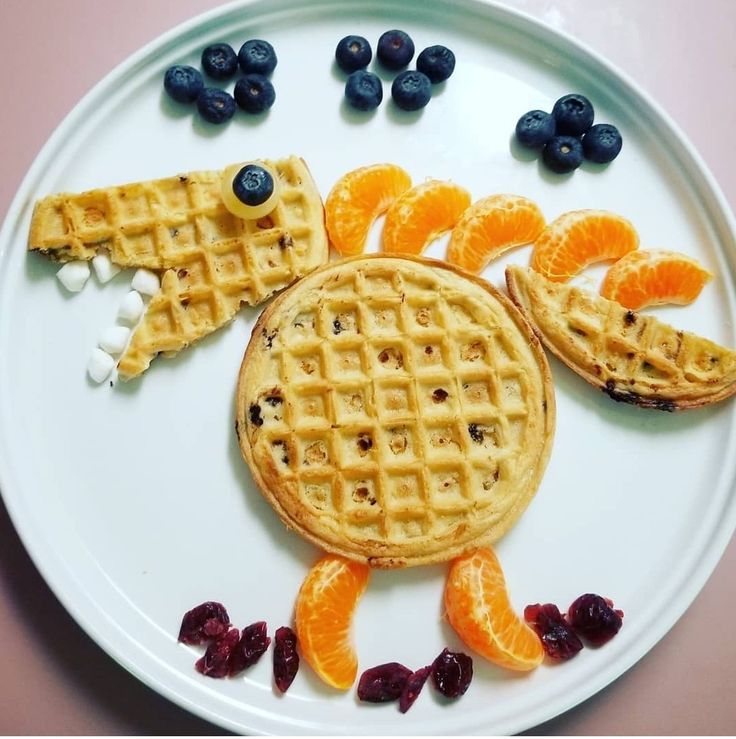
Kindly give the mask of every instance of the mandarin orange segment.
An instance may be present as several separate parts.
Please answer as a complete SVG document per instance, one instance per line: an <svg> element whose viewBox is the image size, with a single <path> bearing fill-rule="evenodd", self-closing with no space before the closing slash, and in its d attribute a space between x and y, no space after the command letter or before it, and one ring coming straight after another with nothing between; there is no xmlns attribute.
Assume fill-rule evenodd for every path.
<svg viewBox="0 0 736 739"><path fill-rule="evenodd" d="M544 652L541 642L536 634L512 608L501 566L493 550L489 548L481 548L470 554L459 557L451 563L444 594L445 607L450 623L466 645L497 665L517 671L530 671L543 662Z"/></svg>
<svg viewBox="0 0 736 739"><path fill-rule="evenodd" d="M329 239L336 251L343 256L360 254L364 251L370 228L378 216L387 210L396 198L411 187L411 176L396 164L383 163L358 168L346 174L337 181L325 200L325 221Z"/></svg>
<svg viewBox="0 0 736 739"><path fill-rule="evenodd" d="M453 228L462 214L471 205L471 197L469 192L455 183L439 180L428 180L403 193L390 207L387 212L383 232L383 252L417 255L421 254L428 244L441 234Z"/></svg>
<svg viewBox="0 0 736 739"><path fill-rule="evenodd" d="M538 206L532 201L522 196L507 194L495 194L479 200L466 209L453 229L446 255L447 261L476 274L481 272L491 260L511 248L534 242L543 230L546 224L544 216Z"/></svg>
<svg viewBox="0 0 736 739"><path fill-rule="evenodd" d="M589 209L568 212L563 214L549 224L535 241L530 266L551 281L565 282L580 272L589 265L597 262L618 259L639 247L639 237L632 224L622 216L606 211Z"/></svg>
<svg viewBox="0 0 736 739"><path fill-rule="evenodd" d="M631 310L638 310L652 305L667 304L687 305L693 302L713 275L694 259L680 253L663 250L656 251L633 251L619 260L608 270L601 287L601 295L609 300L613 300Z"/></svg>
<svg viewBox="0 0 736 739"><path fill-rule="evenodd" d="M351 633L352 617L369 580L370 567L335 555L326 555L312 567L302 585L297 598L295 614L295 627L302 656L324 682L338 689L346 690L352 686L357 675L358 663L356 652L352 644Z"/></svg>

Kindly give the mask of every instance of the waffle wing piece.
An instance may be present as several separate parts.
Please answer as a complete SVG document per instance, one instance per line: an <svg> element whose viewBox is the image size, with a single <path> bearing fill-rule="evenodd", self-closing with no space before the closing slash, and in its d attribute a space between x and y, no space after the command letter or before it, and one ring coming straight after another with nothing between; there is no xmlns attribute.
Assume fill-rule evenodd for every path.
<svg viewBox="0 0 736 739"><path fill-rule="evenodd" d="M299 157L291 157L268 163L278 172L282 193L274 212L258 220L245 220L232 215L221 202L219 171L201 171L170 178L100 189L78 194L53 195L38 202L33 212L28 249L41 252L58 261L89 260L101 249L107 249L113 262L122 267L144 267L162 272L162 290L151 302L118 366L121 377L128 378L141 374L158 353L172 354L229 322L242 305L257 305L325 262L329 253L322 204L317 188L305 163Z"/></svg>
<svg viewBox="0 0 736 739"><path fill-rule="evenodd" d="M485 282L438 261L373 255L344 260L319 269L279 296L262 314L244 356L237 391L237 429L241 449L256 482L285 524L324 549L378 567L397 567L443 561L501 537L517 520L536 492L550 453L555 425L555 402L549 369L541 345L513 303Z"/></svg>
<svg viewBox="0 0 736 739"><path fill-rule="evenodd" d="M736 393L736 353L695 334L678 330L651 317L630 311L614 302L572 286L552 282L533 270L512 266L506 269L506 280L511 298L525 314L546 347L565 364L592 385L601 389L615 400L667 411L700 407L725 399Z"/></svg>

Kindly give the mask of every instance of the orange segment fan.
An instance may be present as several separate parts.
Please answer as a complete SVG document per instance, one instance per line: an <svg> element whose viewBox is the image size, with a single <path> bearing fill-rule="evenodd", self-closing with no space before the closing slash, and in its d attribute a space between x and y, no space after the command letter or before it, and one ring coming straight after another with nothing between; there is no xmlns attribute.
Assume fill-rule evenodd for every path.
<svg viewBox="0 0 736 739"><path fill-rule="evenodd" d="M519 671L530 671L543 662L544 652L541 642L535 633L514 611L510 602L502 569L494 552L489 548L482 548L471 554L456 558L451 564L445 588L444 600L449 621L462 640L471 648L490 661L500 666Z"/></svg>
<svg viewBox="0 0 736 739"><path fill-rule="evenodd" d="M630 310L636 310L658 304L671 304L686 305L691 303L698 297L704 286L714 275L704 268L693 258L671 251L661 250L657 251L633 251L619 260L608 270L601 288L601 296L617 302Z"/></svg>
<svg viewBox="0 0 736 739"><path fill-rule="evenodd" d="M346 690L352 686L357 675L358 661L351 637L351 627L353 615L369 580L370 568L366 565L357 563L335 555L326 555L312 567L302 585L297 598L295 616L295 625L301 655L324 682L336 688Z"/></svg>
<svg viewBox="0 0 736 739"><path fill-rule="evenodd" d="M546 223L542 212L534 202L522 196L507 194L495 194L482 199L471 205L462 215L453 230L446 255L447 261L474 273L480 273L490 261L507 250L517 246L534 242L544 229Z"/></svg>
<svg viewBox="0 0 736 739"><path fill-rule="evenodd" d="M596 262L618 259L639 247L639 236L630 221L616 214L599 210L579 210L564 213L548 225L534 243L530 267L554 282L565 282L580 272L587 266Z"/></svg>
<svg viewBox="0 0 736 739"><path fill-rule="evenodd" d="M456 184L448 181L429 180L408 190L395 200L387 212L383 233L383 252L417 255L423 251L428 244L444 232L453 228L464 211L470 206L471 197L468 191Z"/></svg>
<svg viewBox="0 0 736 739"><path fill-rule="evenodd" d="M325 204L325 221L329 239L336 251L343 256L360 254L364 251L370 227L379 215L384 212L399 195L411 187L411 176L398 165L387 163L361 167L346 174L337 181L328 195Z"/></svg>

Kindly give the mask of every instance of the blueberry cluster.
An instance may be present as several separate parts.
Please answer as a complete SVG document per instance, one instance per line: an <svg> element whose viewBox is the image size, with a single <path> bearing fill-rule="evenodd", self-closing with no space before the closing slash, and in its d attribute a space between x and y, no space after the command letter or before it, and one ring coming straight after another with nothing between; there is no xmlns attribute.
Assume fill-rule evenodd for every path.
<svg viewBox="0 0 736 739"><path fill-rule="evenodd" d="M584 158L595 163L608 163L617 157L622 147L622 138L617 128L610 124L594 124L594 108L588 99L581 94L573 93L562 97L555 102L551 114L541 110L533 110L524 114L517 123L515 131L517 141L524 146L541 150L544 163L552 171L558 173L572 172L582 164Z"/></svg>
<svg viewBox="0 0 736 739"><path fill-rule="evenodd" d="M261 38L245 41L237 54L229 44L218 43L207 46L201 54L201 67L207 77L221 82L231 80L239 70L244 74L236 83L232 94L216 86L206 86L202 73L193 67L185 65L175 65L167 69L164 78L164 88L172 99L181 103L195 103L199 114L210 123L221 124L230 120L234 115L237 107L248 113L254 114L263 112L271 107L275 100L275 91L269 77L277 65L277 57L271 44Z"/></svg>
<svg viewBox="0 0 736 739"><path fill-rule="evenodd" d="M451 50L441 45L427 47L417 57L416 70L405 70L414 56L415 50L414 42L406 32L396 29L384 32L379 38L376 50L377 60L386 70L399 72L391 84L391 94L395 104L404 111L416 111L427 105L432 96L432 86L449 78L454 71L455 57ZM381 78L366 69L374 56L368 39L357 35L349 35L340 40L336 48L335 57L337 64L348 76L345 87L345 98L352 107L362 111L369 111L378 107L383 100L383 88Z"/></svg>

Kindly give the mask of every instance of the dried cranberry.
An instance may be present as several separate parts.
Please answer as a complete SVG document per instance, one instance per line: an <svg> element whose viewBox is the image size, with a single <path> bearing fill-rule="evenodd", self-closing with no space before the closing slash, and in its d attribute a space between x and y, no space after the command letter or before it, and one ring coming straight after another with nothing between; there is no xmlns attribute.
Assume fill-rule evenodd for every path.
<svg viewBox="0 0 736 739"><path fill-rule="evenodd" d="M416 700L432 670L432 666L428 665L410 674L399 698L399 709L402 713L406 713Z"/></svg>
<svg viewBox="0 0 736 739"><path fill-rule="evenodd" d="M241 638L232 650L229 661L229 675L233 676L256 663L269 647L271 640L267 635L267 624L263 620L245 627L242 631Z"/></svg>
<svg viewBox="0 0 736 739"><path fill-rule="evenodd" d="M599 646L607 642L617 634L622 625L623 611L616 609L614 611L612 601L599 595L587 593L577 598L568 609L567 619L578 634L595 646Z"/></svg>
<svg viewBox="0 0 736 739"><path fill-rule="evenodd" d="M446 647L432 664L432 675L434 684L438 691L448 698L456 698L464 694L470 685L473 674L473 667L472 658L464 653L452 652Z"/></svg>
<svg viewBox="0 0 736 739"><path fill-rule="evenodd" d="M297 641L296 635L290 627L281 627L275 631L274 641L273 664L274 677L277 688L282 692L286 692L296 676L299 666L299 657L296 649Z"/></svg>
<svg viewBox="0 0 736 739"><path fill-rule="evenodd" d="M561 661L571 659L583 648L583 644L575 632L564 619L557 606L553 604L535 604L526 606L524 613L524 618L532 627L540 638L545 651L550 658Z"/></svg>
<svg viewBox="0 0 736 739"><path fill-rule="evenodd" d="M204 602L186 613L183 617L178 638L182 642L192 645L196 645L222 636L231 625L228 614L224 606L217 602Z"/></svg>
<svg viewBox="0 0 736 739"><path fill-rule="evenodd" d="M203 657L198 660L195 664L196 669L204 675L214 678L220 678L225 677L228 673L228 663L233 647L238 643L240 636L238 628L233 628L217 640L210 643Z"/></svg>
<svg viewBox="0 0 736 739"><path fill-rule="evenodd" d="M357 692L359 700L376 703L381 703L397 700L400 696L412 671L399 663L391 662L370 668L363 672L359 681Z"/></svg>

